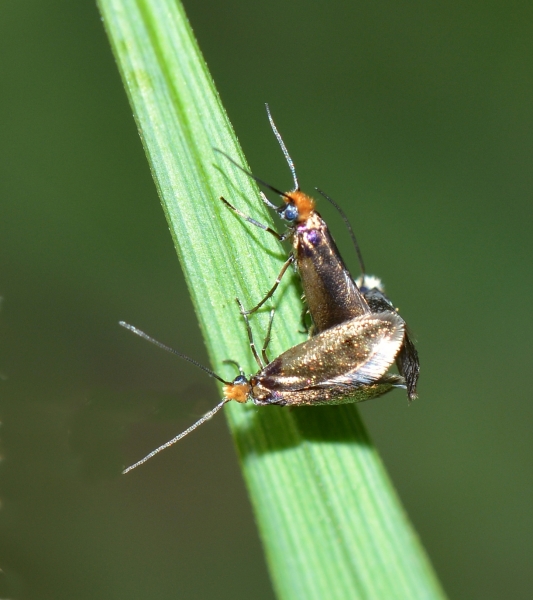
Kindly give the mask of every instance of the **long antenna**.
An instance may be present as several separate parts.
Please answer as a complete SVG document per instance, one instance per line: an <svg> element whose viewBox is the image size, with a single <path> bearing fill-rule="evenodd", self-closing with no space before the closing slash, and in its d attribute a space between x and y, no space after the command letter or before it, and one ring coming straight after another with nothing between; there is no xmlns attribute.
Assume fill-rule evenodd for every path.
<svg viewBox="0 0 533 600"><path fill-rule="evenodd" d="M290 201L293 199L287 193L283 192L264 181L245 169L241 166L227 154L221 150L213 147L213 150L221 154L235 166L251 178L255 180L256 182L277 194L285 198ZM277 206L276 210L280 210Z"/></svg>
<svg viewBox="0 0 533 600"><path fill-rule="evenodd" d="M294 191L299 191L300 187L295 168L293 160L290 156L283 140L273 120L268 103L265 104L269 121L274 134L281 148L287 162L289 166L293 179L295 188Z"/></svg>
<svg viewBox="0 0 533 600"><path fill-rule="evenodd" d="M179 441L217 413L229 400L225 399L195 423L184 431L164 444L152 451L142 459L123 470L121 474L125 474L143 464L160 452Z"/></svg>
<svg viewBox="0 0 533 600"><path fill-rule="evenodd" d="M231 383L223 379L213 371L193 359L158 341L134 326L123 321L119 321L119 325L164 350L176 355L201 369L210 376L215 378L226 385L231 385Z"/></svg>
<svg viewBox="0 0 533 600"><path fill-rule="evenodd" d="M361 251L354 232L352 227L349 221L347 216L339 205L328 195L317 187L315 189L333 205L339 213L344 221L353 242L360 266L361 272L361 288L364 284L366 271Z"/></svg>

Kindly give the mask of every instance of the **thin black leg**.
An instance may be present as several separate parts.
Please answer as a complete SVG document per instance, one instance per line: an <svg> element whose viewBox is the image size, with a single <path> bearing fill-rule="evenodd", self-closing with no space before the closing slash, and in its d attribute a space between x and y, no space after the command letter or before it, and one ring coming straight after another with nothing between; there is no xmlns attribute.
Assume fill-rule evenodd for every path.
<svg viewBox="0 0 533 600"><path fill-rule="evenodd" d="M249 341L250 347L253 355L256 361L259 366L260 370L264 369L264 366L258 353L256 349L252 331L250 325L247 314L244 311L242 304L238 298L235 299L239 307L241 314L243 317L245 324Z"/></svg>
<svg viewBox="0 0 533 600"><path fill-rule="evenodd" d="M270 361L266 353L269 344L271 339L271 333L272 325L275 312L276 310L272 309L270 315L269 323L262 350L262 355L265 366L269 364Z"/></svg>
<svg viewBox="0 0 533 600"><path fill-rule="evenodd" d="M264 298L255 306L251 309L244 311L244 314L248 315L253 313L257 311L268 299L272 297L280 283L282 278L290 265L294 262L295 259L293 254L291 253L282 268L273 286Z"/></svg>
<svg viewBox="0 0 533 600"><path fill-rule="evenodd" d="M220 200L229 208L246 221L266 231L275 237L280 241L282 241L286 238L271 228L265 225L246 215L232 205L224 198L220 196Z"/></svg>

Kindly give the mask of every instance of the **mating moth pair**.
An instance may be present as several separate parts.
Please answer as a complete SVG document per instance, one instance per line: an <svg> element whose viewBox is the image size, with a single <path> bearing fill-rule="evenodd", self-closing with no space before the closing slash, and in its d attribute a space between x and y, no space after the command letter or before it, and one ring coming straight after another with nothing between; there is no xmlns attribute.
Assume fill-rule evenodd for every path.
<svg viewBox="0 0 533 600"><path fill-rule="evenodd" d="M125 473L145 462L157 453L178 441L214 415L229 401L245 402L250 401L259 406L273 405L294 406L361 402L381 395L396 387L406 388L409 400L416 398L416 387L419 374L418 355L404 321L385 294L379 279L366 275L363 261L353 232L343 212L332 199L317 188L320 193L337 208L348 226L357 251L362 272L357 281L353 279L343 261L325 222L315 208L315 200L301 191L293 162L273 121L267 104L268 118L292 173L295 188L288 192L282 192L246 171L230 157L218 151L261 185L279 195L284 202L279 208L261 192L262 201L290 225L282 235L244 214L222 197L225 204L246 221L268 232L281 241L288 240L293 247L273 287L255 307L247 311L238 303L245 323L252 352L260 370L249 378L242 372L230 382L186 356L162 344L136 328L121 321L121 325L144 338L194 364L224 384L224 398L217 406L189 428L136 463L125 469ZM309 339L287 350L270 362L266 354L273 315L272 311L268 332L260 354L256 350L248 317L273 296L283 276L292 263L300 276L304 294L305 312L309 313L312 322ZM398 376L387 371L395 361L399 372Z"/></svg>

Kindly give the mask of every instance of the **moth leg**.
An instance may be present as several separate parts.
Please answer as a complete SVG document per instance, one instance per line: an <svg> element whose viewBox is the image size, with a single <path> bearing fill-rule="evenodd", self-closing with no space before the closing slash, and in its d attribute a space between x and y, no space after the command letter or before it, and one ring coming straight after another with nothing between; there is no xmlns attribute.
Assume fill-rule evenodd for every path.
<svg viewBox="0 0 533 600"><path fill-rule="evenodd" d="M275 311L276 310L272 309L270 315L269 323L268 326L267 331L263 345L262 351L262 355L265 366L269 364L270 361L266 353L266 351L271 340L271 333L272 325Z"/></svg>
<svg viewBox="0 0 533 600"><path fill-rule="evenodd" d="M255 306L251 309L244 311L244 314L248 315L253 313L257 311L266 301L272 297L280 283L282 278L290 265L294 262L295 259L292 253L284 264L273 286L269 291L265 297Z"/></svg>
<svg viewBox="0 0 533 600"><path fill-rule="evenodd" d="M263 191L260 191L259 193L264 204L273 210L278 211L282 209L271 202Z"/></svg>
<svg viewBox="0 0 533 600"><path fill-rule="evenodd" d="M253 356L260 368L260 370L263 370L265 365L263 364L259 355L256 349L255 344L253 337L253 332L252 332L248 317L244 309L242 304L238 298L235 299L239 307L241 314L243 317L245 324L249 341L249 343Z"/></svg>
<svg viewBox="0 0 533 600"><path fill-rule="evenodd" d="M246 221L266 231L275 237L280 241L284 241L285 236L280 234L271 228L263 224L248 216L236 208L232 205L224 198L220 196L220 200L229 208Z"/></svg>
<svg viewBox="0 0 533 600"><path fill-rule="evenodd" d="M309 333L310 328L307 322L307 318L306 318L309 313L307 305L304 304L304 306L302 309L300 316L300 324L302 328L301 331L299 328L298 333L306 334L310 334Z"/></svg>

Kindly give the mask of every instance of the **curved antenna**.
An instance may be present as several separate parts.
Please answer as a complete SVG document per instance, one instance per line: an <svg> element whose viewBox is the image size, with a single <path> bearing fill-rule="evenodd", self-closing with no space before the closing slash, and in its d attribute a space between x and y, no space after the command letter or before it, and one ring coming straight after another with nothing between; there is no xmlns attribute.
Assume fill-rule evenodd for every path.
<svg viewBox="0 0 533 600"><path fill-rule="evenodd" d="M226 359L222 361L225 364L230 364L234 365L237 369L239 371L240 375L244 377L245 375L244 371L241 366L237 361L230 359Z"/></svg>
<svg viewBox="0 0 533 600"><path fill-rule="evenodd" d="M221 154L235 166L240 170L258 183L263 186L291 202L292 200L289 194L283 192L259 178L248 171L241 166L239 164L223 151L213 147L213 150ZM285 207L276 207L275 210L281 210Z"/></svg>
<svg viewBox="0 0 533 600"><path fill-rule="evenodd" d="M317 187L314 188L333 205L339 213L344 221L353 242L360 266L361 272L361 287L363 287L366 273L365 267L361 252L355 234L347 216L342 209L333 199L320 189Z"/></svg>
<svg viewBox="0 0 533 600"><path fill-rule="evenodd" d="M158 341L139 329L123 321L119 321L119 325L164 350L176 355L201 369L210 376L215 378L226 385L231 385L231 383L223 379L213 371L193 359Z"/></svg>
<svg viewBox="0 0 533 600"><path fill-rule="evenodd" d="M225 399L214 408L207 413L190 427L164 444L152 451L142 459L126 468L122 472L122 474L126 474L137 467L145 463L155 455L179 441L217 413L229 400Z"/></svg>
<svg viewBox="0 0 533 600"><path fill-rule="evenodd" d="M273 120L268 103L265 103L265 105L269 121L274 134L281 148L290 169L293 178L295 189L294 187L294 191L299 191L300 187L295 168L293 160L290 156L281 136Z"/></svg>

